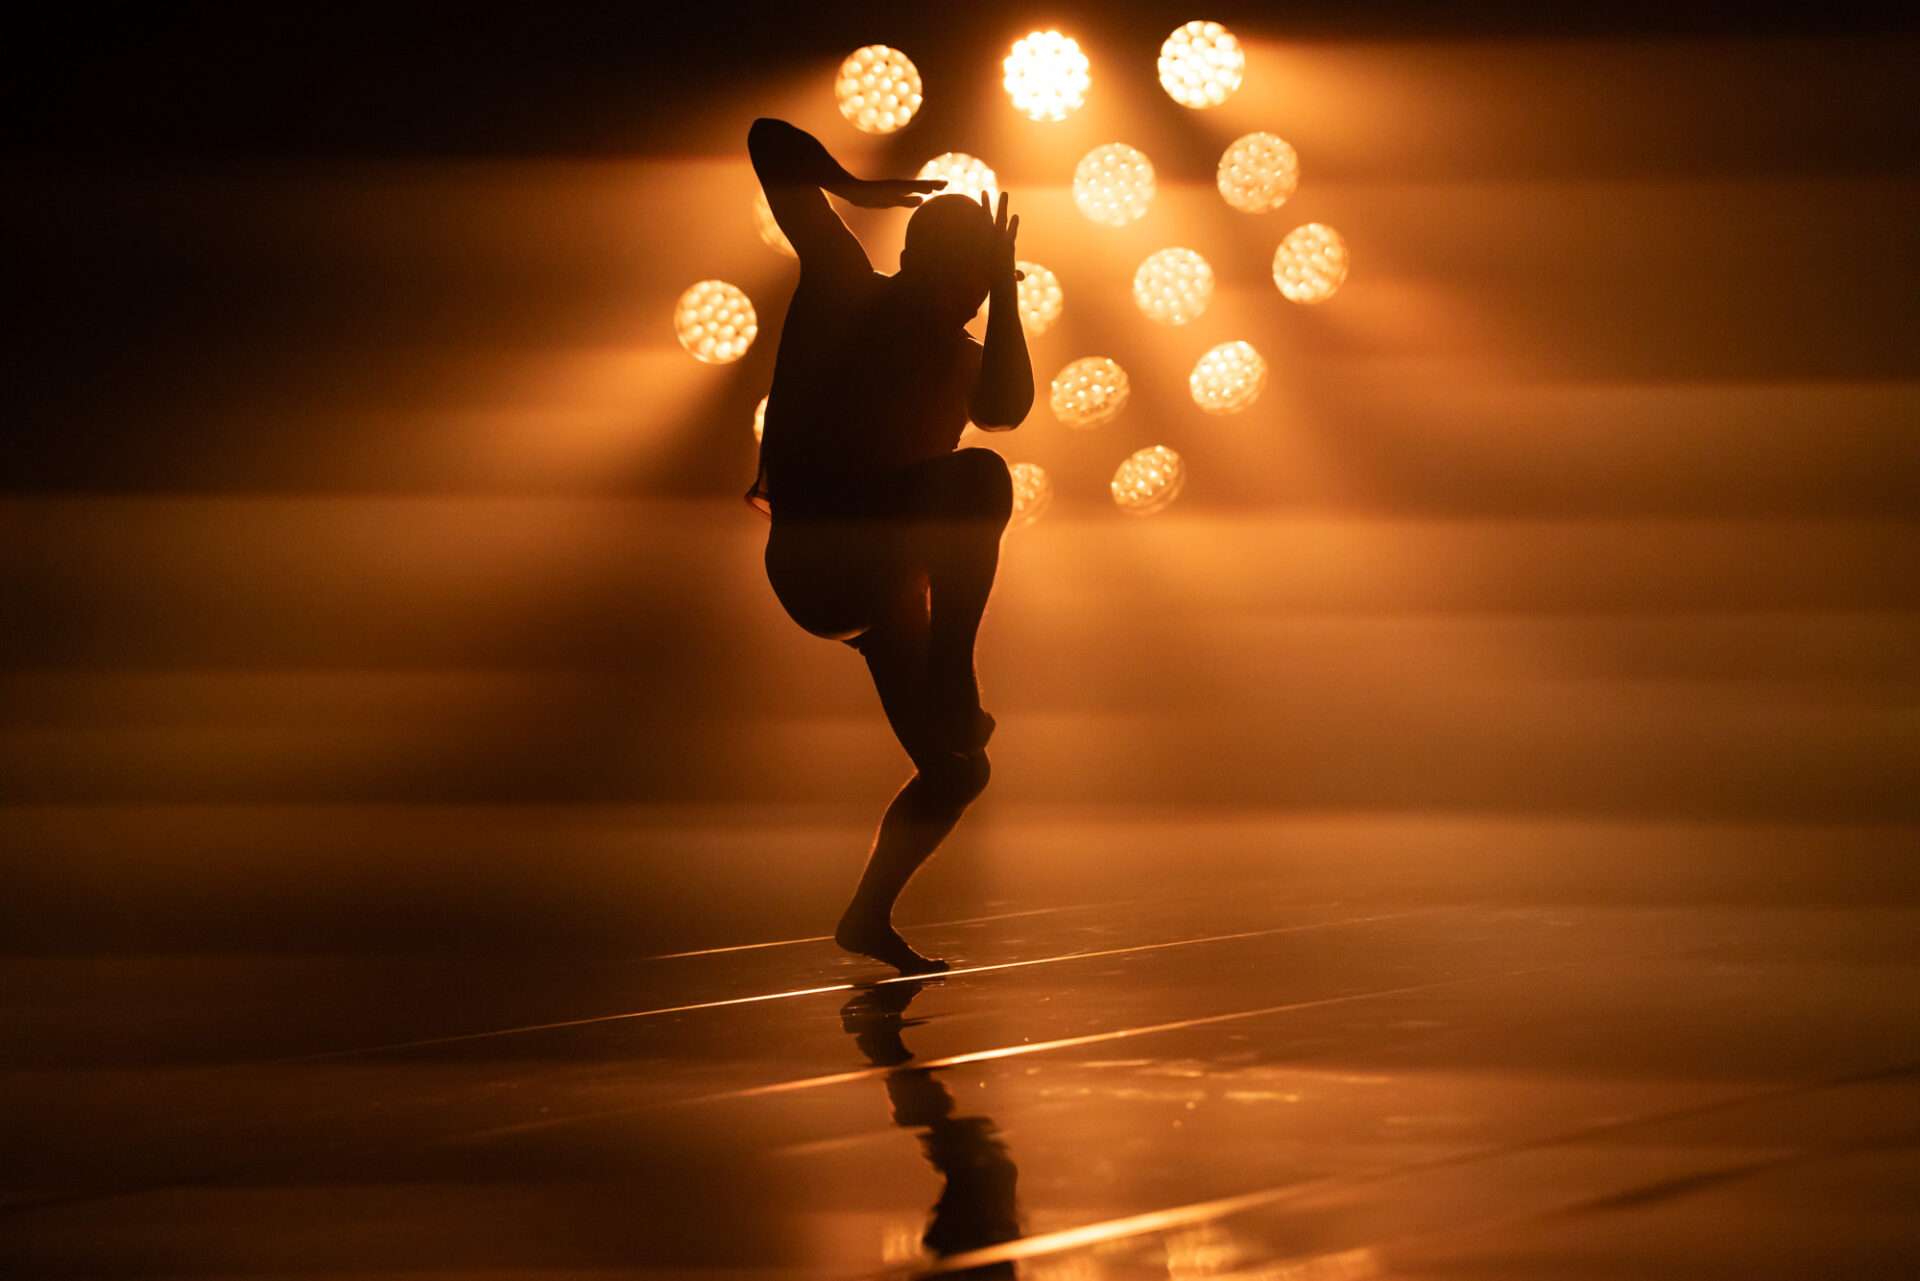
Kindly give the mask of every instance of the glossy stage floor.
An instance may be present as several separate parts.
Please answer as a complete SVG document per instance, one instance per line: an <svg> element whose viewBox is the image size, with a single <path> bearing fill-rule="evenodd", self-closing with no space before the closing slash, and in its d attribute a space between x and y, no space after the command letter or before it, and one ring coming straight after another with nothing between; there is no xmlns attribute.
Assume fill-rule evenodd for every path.
<svg viewBox="0 0 1920 1281"><path fill-rule="evenodd" d="M1375 830L1134 816L1128 822L1030 821L992 857L963 840L910 891L910 935L957 966L936 981L894 981L822 940L744 932L669 956L597 951L510 957L242 954L15 959L7 964L6 1182L0 1265L11 1276L909 1276L1379 1278L1906 1277L1920 1269L1920 971L1915 894L1898 852L1870 830L1445 822ZM803 857L817 834L770 840L770 857Z"/></svg>

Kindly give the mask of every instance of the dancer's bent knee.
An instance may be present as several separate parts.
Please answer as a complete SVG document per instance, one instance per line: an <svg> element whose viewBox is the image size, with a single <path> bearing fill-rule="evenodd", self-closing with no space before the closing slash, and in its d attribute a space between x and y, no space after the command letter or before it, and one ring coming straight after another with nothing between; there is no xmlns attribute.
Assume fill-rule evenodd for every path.
<svg viewBox="0 0 1920 1281"><path fill-rule="evenodd" d="M937 760L930 760L919 768L918 781L923 789L923 802L931 808L946 812L963 809L985 791L991 772L987 755L983 750L965 754L949 754Z"/></svg>
<svg viewBox="0 0 1920 1281"><path fill-rule="evenodd" d="M1013 493L1010 471L1004 459L997 452L982 448L968 448L957 451L949 457L960 493L960 513L963 517L991 521L1003 526L1010 517L1013 503Z"/></svg>
<svg viewBox="0 0 1920 1281"><path fill-rule="evenodd" d="M910 522L924 522L1004 525L1012 509L1012 487L1009 469L1003 458L992 450L968 447L919 464L898 474L899 484L892 497L895 512Z"/></svg>

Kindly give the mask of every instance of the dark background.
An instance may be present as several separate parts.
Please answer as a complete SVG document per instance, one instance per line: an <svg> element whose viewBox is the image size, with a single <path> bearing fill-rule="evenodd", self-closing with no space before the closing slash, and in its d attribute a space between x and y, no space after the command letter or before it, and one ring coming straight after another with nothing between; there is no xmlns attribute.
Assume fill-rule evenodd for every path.
<svg viewBox="0 0 1920 1281"><path fill-rule="evenodd" d="M734 78L843 53L866 42L914 46L928 67L957 65L980 49L998 54L1000 29L1063 26L1112 48L1153 52L1184 8L1165 5L995 2L961 5L524 5L35 6L12 20L8 39L9 125L26 149L39 154L282 155L572 155L669 154L732 143L715 108ZM1902 36L1916 26L1909 6L1894 4L1743 6L1659 3L1360 3L1216 4L1205 13L1235 30L1273 32L1294 40L1711 39ZM1890 149L1915 144L1910 113L1864 143Z"/></svg>

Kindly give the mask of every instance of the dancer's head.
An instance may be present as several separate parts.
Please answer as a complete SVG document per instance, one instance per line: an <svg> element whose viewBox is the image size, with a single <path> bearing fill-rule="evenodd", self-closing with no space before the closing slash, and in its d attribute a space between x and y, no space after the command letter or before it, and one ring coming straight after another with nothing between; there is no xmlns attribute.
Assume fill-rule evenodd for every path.
<svg viewBox="0 0 1920 1281"><path fill-rule="evenodd" d="M996 234L993 219L976 198L958 194L934 195L916 208L908 224L901 259L901 276L929 295L935 306L964 319L975 313L986 297L990 285Z"/></svg>

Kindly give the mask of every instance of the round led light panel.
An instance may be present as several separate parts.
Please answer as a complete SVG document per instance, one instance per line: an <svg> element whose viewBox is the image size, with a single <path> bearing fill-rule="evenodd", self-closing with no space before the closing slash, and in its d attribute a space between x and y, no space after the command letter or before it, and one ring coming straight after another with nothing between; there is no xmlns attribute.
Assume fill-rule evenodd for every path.
<svg viewBox="0 0 1920 1281"><path fill-rule="evenodd" d="M1054 415L1067 426L1078 429L1088 429L1113 419L1123 408L1129 396L1130 386L1126 373L1116 362L1104 357L1087 357L1070 362L1052 381L1049 402Z"/></svg>
<svg viewBox="0 0 1920 1281"><path fill-rule="evenodd" d="M1278 209L1296 190L1299 177L1298 158L1294 148L1283 139L1271 133L1257 132L1242 136L1227 147L1220 159L1217 172L1217 187L1229 206L1250 213L1262 213Z"/></svg>
<svg viewBox="0 0 1920 1281"><path fill-rule="evenodd" d="M1022 260L1015 265L1024 274L1016 286L1018 303L1024 331L1028 336L1042 334L1054 324L1062 313L1064 302L1063 292L1055 273L1040 264Z"/></svg>
<svg viewBox="0 0 1920 1281"><path fill-rule="evenodd" d="M1036 121L1058 121L1083 105L1090 82L1088 60L1075 41L1055 30L1037 31L1015 42L1010 53L1003 61L1004 85L1016 108Z"/></svg>
<svg viewBox="0 0 1920 1281"><path fill-rule="evenodd" d="M1192 21L1175 30L1162 45L1158 61L1159 78L1164 89L1176 102L1198 109L1220 105L1240 87L1245 65L1245 55L1234 35L1217 22Z"/></svg>
<svg viewBox="0 0 1920 1281"><path fill-rule="evenodd" d="M1202 355L1191 373L1189 382L1192 398L1201 409L1212 414L1238 413L1253 403L1265 387L1268 375L1268 364L1248 342L1232 341L1215 346Z"/></svg>
<svg viewBox="0 0 1920 1281"><path fill-rule="evenodd" d="M1134 515L1146 515L1163 509L1177 497L1185 483L1185 465L1179 454L1165 446L1153 446L1135 452L1120 464L1109 485L1115 502L1122 510Z"/></svg>
<svg viewBox="0 0 1920 1281"><path fill-rule="evenodd" d="M926 162L915 176L920 179L945 181L947 186L931 195L963 194L975 199L985 193L991 202L998 203L997 178L993 170L978 158L962 152L946 152Z"/></svg>
<svg viewBox="0 0 1920 1281"><path fill-rule="evenodd" d="M1349 267L1349 253L1344 239L1330 226L1309 222L1290 231L1278 247L1272 265L1273 277L1282 294L1291 301L1304 304L1317 304L1332 296L1346 278Z"/></svg>
<svg viewBox="0 0 1920 1281"><path fill-rule="evenodd" d="M717 364L730 363L744 355L757 334L757 319L753 306L744 292L732 284L718 280L704 280L688 288L676 301L674 319L676 337L686 350L702 363Z"/></svg>
<svg viewBox="0 0 1920 1281"><path fill-rule="evenodd" d="M857 50L843 61L835 82L835 98L842 115L859 130L873 134L890 134L906 126L922 104L922 82L916 67L906 55L885 45L875 44Z"/></svg>
<svg viewBox="0 0 1920 1281"><path fill-rule="evenodd" d="M764 190L756 190L754 198L753 211L756 229L763 243L788 257L797 257L797 253L775 218Z"/></svg>
<svg viewBox="0 0 1920 1281"><path fill-rule="evenodd" d="M1007 529L1019 529L1031 526L1042 516L1050 505L1053 495L1053 485L1046 471L1036 463L1016 463L1009 468L1013 492L1013 506Z"/></svg>
<svg viewBox="0 0 1920 1281"><path fill-rule="evenodd" d="M1166 248L1151 254L1140 266L1133 280L1133 296L1138 307L1148 318L1163 324L1183 325L1203 314L1211 299L1215 283L1213 269L1199 253L1185 248Z"/></svg>
<svg viewBox="0 0 1920 1281"><path fill-rule="evenodd" d="M1141 151L1123 143L1113 143L1094 148L1079 161L1073 177L1073 192L1075 204L1082 214L1096 223L1115 226L1127 225L1144 215L1155 194L1155 180L1153 165Z"/></svg>

